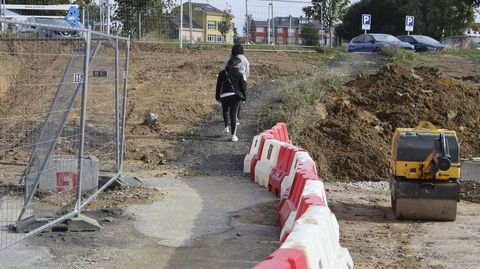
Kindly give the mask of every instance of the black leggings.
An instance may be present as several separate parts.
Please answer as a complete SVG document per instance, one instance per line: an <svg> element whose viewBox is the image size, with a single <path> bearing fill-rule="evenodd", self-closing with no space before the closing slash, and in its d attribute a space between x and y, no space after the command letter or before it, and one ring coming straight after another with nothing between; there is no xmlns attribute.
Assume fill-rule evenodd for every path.
<svg viewBox="0 0 480 269"><path fill-rule="evenodd" d="M231 131L232 135L235 134L236 129L237 117L238 110L240 103L237 98L225 98L222 102L223 117L224 121L225 127L227 127L229 122L228 119L230 116Z"/></svg>

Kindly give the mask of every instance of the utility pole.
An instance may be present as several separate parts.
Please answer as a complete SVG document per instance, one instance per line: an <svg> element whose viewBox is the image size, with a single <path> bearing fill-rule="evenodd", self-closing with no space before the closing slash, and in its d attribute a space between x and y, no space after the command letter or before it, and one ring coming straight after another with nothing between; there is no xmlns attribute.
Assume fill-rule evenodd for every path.
<svg viewBox="0 0 480 269"><path fill-rule="evenodd" d="M273 1L274 0L271 0L271 11L272 23L273 39L273 46L275 49L276 39L275 22L274 19L273 2Z"/></svg>
<svg viewBox="0 0 480 269"><path fill-rule="evenodd" d="M325 41L325 34L324 23L323 6L323 2L320 6L321 23L321 33L322 45L326 46Z"/></svg>
<svg viewBox="0 0 480 269"><path fill-rule="evenodd" d="M1 6L2 15L1 18L2 16L5 21L6 17L6 9L5 4L6 6L6 0L1 0L2 2L2 8ZM7 30L3 28L6 28L4 23L1 23L0 26L0 30L3 32Z"/></svg>
<svg viewBox="0 0 480 269"><path fill-rule="evenodd" d="M248 0L245 0L246 11L245 15L246 21L246 44L249 44L249 40L250 24L248 13Z"/></svg>
<svg viewBox="0 0 480 269"><path fill-rule="evenodd" d="M107 0L107 9L106 7L107 13L107 34L110 34L110 26L111 22L110 19L111 13L111 9L110 0Z"/></svg>
<svg viewBox="0 0 480 269"><path fill-rule="evenodd" d="M180 10L180 21L179 32L179 36L180 48L183 48L183 0L180 0L180 5L181 3Z"/></svg>
<svg viewBox="0 0 480 269"><path fill-rule="evenodd" d="M271 45L271 10L270 12L271 8L271 3L269 3L268 18L267 23L268 21L267 34L268 34L267 41L268 45Z"/></svg>
<svg viewBox="0 0 480 269"><path fill-rule="evenodd" d="M193 47L193 20L192 16L193 16L192 8L192 4L191 0L189 0L189 33L190 39L189 41L190 47Z"/></svg>

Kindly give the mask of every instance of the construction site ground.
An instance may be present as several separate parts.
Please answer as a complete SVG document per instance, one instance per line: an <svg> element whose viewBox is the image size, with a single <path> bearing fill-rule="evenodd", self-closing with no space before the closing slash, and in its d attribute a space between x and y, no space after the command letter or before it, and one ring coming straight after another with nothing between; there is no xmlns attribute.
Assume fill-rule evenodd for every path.
<svg viewBox="0 0 480 269"><path fill-rule="evenodd" d="M273 52L245 52L252 65L252 78L239 129L240 142L234 143L221 134L223 127L219 107L213 98L216 75L230 52L223 50L187 50L165 49L158 45L133 46L131 60L127 131L126 175L137 177L144 183L143 187L126 187L109 190L84 213L98 220L102 226L101 232L91 233L47 232L23 242L0 254L1 268L251 268L279 247L277 216L278 199L266 189L255 184L241 172L242 161L252 137L259 132L258 122L266 107L278 105L283 80L301 80L306 73L321 74L327 70L341 76L347 84L356 82L361 89L363 79L389 65L383 56L376 54L329 54ZM327 123L321 121L311 125L312 136L303 136L298 143L308 149L316 159L325 158L328 164L324 171L329 204L339 221L342 245L349 249L357 268L475 268L480 262L477 254L480 250L480 214L478 174L479 166L473 161L468 163L468 183L464 184L464 199L459 203L457 221L451 222L395 221L390 205L390 194L383 169L377 171L369 165L367 174L358 173L358 158L349 159L354 172L342 171L349 168L346 163L333 169L335 155L348 159L345 152L327 151L325 145L314 139L317 135L327 139L334 136L330 133L320 131ZM406 83L411 80L403 71L416 68L436 68L445 75L478 90L479 58L444 54L419 56L414 63L395 63L392 70L397 70L404 79L392 83ZM144 124L146 112L159 113L159 119L155 127ZM350 94L348 90L332 94L333 101L337 97L365 97ZM476 157L475 141L469 141L468 157ZM470 124L470 133L478 132L478 121ZM373 129L379 124L373 124L366 133L375 141ZM385 158L384 150L378 150L378 159ZM346 130L343 122L339 122L338 130ZM337 138L332 144L345 145ZM354 104L356 111L361 111L359 104ZM380 146L388 139L379 139ZM325 106L328 113L329 105L326 101Z"/></svg>

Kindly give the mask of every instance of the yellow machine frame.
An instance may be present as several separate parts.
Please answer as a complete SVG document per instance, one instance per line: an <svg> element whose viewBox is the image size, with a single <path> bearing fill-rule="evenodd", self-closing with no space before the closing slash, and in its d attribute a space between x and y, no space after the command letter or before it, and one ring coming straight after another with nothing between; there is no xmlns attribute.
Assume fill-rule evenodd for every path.
<svg viewBox="0 0 480 269"><path fill-rule="evenodd" d="M442 180L456 179L460 178L460 163L452 163L452 166L446 171L438 171L433 177L430 173L431 165L433 157L431 153L424 162L411 162L397 161L396 157L397 155L397 143L401 133L411 132L420 133L440 133L452 135L458 139L455 131L436 128L432 123L424 121L414 128L397 128L394 134L391 149L390 167L394 175L398 177L403 177L407 179ZM410 171L416 171L414 173Z"/></svg>

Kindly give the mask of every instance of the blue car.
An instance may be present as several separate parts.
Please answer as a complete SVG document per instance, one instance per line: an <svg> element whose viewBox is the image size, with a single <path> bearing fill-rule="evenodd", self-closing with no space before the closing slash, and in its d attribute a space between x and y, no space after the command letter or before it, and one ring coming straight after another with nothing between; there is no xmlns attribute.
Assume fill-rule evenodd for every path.
<svg viewBox="0 0 480 269"><path fill-rule="evenodd" d="M414 46L406 42L403 42L391 35L387 34L365 34L356 37L352 39L348 46L347 52L376 52L383 48L391 47L394 48L400 48L410 50L414 50Z"/></svg>

